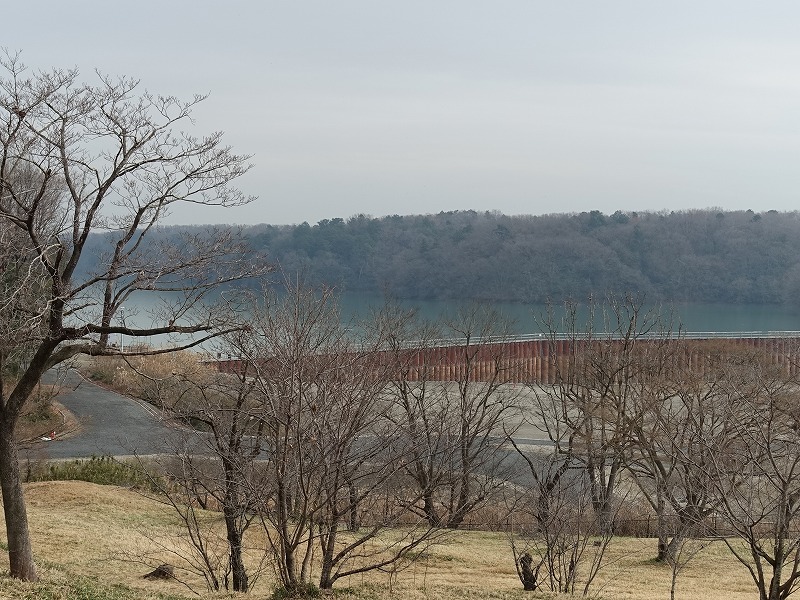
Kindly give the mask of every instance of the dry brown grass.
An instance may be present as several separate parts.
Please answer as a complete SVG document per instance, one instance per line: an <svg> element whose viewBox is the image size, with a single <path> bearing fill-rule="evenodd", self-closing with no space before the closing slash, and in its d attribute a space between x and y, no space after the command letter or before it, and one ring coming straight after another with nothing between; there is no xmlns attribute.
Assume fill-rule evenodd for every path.
<svg viewBox="0 0 800 600"><path fill-rule="evenodd" d="M70 417L65 409L59 403L54 400L58 391L54 386L46 385L39 385L24 406L22 413L15 429L15 439L21 441L28 440L50 434L54 430L58 432L64 430Z"/></svg>
<svg viewBox="0 0 800 600"><path fill-rule="evenodd" d="M191 596L185 587L175 582L149 581L141 578L150 568L135 559L149 553L159 554L152 541L156 536L177 535L175 518L168 507L124 488L70 481L27 484L26 492L37 560L45 577L62 577L64 572L80 576L92 576L110 584L122 584L137 590L136 598L149 598L158 593ZM394 574L374 573L338 581L339 597L358 599L391 597L400 600L436 599L443 600L490 598L512 599L552 597L546 594L530 594L521 591L510 555L507 537L502 533L458 532L428 552L407 568ZM641 600L669 597L670 567L653 563L654 540L619 537L610 545L609 564L601 573L593 590L602 598ZM678 597L684 599L720 600L752 598L755 591L748 575L721 543L707 547L688 565L678 581ZM258 585L254 597L268 596L274 584L269 574ZM251 546L263 546L263 541L255 532L247 543ZM0 572L8 569L6 553L0 553ZM163 553L163 561L175 563L175 558ZM191 583L201 590L202 583L196 578ZM217 515L208 514L210 521L218 521Z"/></svg>
<svg viewBox="0 0 800 600"><path fill-rule="evenodd" d="M144 400L158 407L173 408L173 403L186 394L187 386L186 381L199 382L210 376L214 372L202 363L200 354L189 351L183 351L149 356L135 356L124 359L115 356L93 357L83 360L80 365L81 372L88 378L96 383L112 389L120 393Z"/></svg>
<svg viewBox="0 0 800 600"><path fill-rule="evenodd" d="M147 536L162 527L170 527L174 519L161 504L143 498L135 492L112 486L105 486L73 481L33 483L26 485L26 495L36 558L39 563L64 566L69 572L80 575L95 576L110 583L119 583L153 591L153 586L140 577L148 571L147 567L124 558L127 554L134 558L147 543ZM158 590L185 593L185 589L174 583L161 583ZM1 556L0 566L7 569L6 556Z"/></svg>

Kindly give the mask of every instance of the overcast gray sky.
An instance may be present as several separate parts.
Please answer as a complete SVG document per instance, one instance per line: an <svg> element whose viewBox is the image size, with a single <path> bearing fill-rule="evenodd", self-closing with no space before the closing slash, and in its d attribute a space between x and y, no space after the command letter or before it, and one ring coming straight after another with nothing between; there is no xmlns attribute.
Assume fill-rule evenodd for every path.
<svg viewBox="0 0 800 600"><path fill-rule="evenodd" d="M507 214L704 208L796 210L800 177L800 2L595 0L443 1L157 1L55 1L4 3L2 46L23 52L23 60L33 68L79 67L89 80L93 70L136 77L152 92L188 97L197 92L212 94L195 112L198 133L221 129L237 152L253 154L254 169L239 183L243 191L260 196L255 204L232 211L175 211L170 222L300 223L364 213L371 215L430 213L457 209L498 210Z"/></svg>

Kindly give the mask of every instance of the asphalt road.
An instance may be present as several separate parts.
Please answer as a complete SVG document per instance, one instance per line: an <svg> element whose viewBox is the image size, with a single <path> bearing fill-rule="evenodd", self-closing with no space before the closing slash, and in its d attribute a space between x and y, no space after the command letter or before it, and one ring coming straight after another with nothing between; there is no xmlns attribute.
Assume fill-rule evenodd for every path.
<svg viewBox="0 0 800 600"><path fill-rule="evenodd" d="M164 420L159 412L148 405L106 389L87 381L72 369L65 374L48 373L43 380L50 383L59 383L64 390L57 399L73 414L79 424L65 435L60 432L53 441L38 440L20 447L20 458L35 460L77 458L97 456L113 456L148 455L166 453L173 454L176 448L184 447L188 443L193 446L200 444L198 450L202 452L204 444L196 439L190 442L187 432ZM529 424L522 424L513 437L520 446L545 447L552 444L540 427Z"/></svg>
<svg viewBox="0 0 800 600"><path fill-rule="evenodd" d="M54 441L37 441L20 449L20 459L78 458L109 455L114 456L155 454L172 450L180 440L180 432L163 421L159 413L150 407L127 397L105 389L83 379L77 372L70 370L61 381L64 391L57 399L78 419L78 428L63 437L60 433ZM55 381L55 374L47 374L45 381Z"/></svg>

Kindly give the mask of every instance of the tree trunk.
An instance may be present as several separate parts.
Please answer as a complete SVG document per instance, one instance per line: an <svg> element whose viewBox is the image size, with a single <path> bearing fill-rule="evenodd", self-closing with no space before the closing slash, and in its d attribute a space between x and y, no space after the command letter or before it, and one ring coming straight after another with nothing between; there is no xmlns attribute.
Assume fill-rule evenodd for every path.
<svg viewBox="0 0 800 600"><path fill-rule="evenodd" d="M539 568L538 565L535 571L531 567L533 560L532 556L526 552L519 558L520 576L524 591L536 591L538 587L537 578Z"/></svg>
<svg viewBox="0 0 800 600"><path fill-rule="evenodd" d="M10 576L27 581L34 581L38 579L33 558L26 506L22 487L17 450L14 438L14 433L18 417L46 369L49 360L58 344L58 341L48 340L41 344L31 359L27 369L22 375L7 398L0 398L0 480L6 525L7 539L9 550ZM58 300L53 305L59 305Z"/></svg>
<svg viewBox="0 0 800 600"><path fill-rule="evenodd" d="M277 477L276 510L278 517L277 527L279 531L280 547L279 562L278 566L282 582L287 590L297 587L298 583L295 547L291 542L292 538L289 530L291 507L290 509L291 498L287 492L285 482L281 476L283 471L279 468Z"/></svg>
<svg viewBox="0 0 800 600"><path fill-rule="evenodd" d="M229 549L230 566L232 577L233 590L237 592L248 592L248 577L242 554L242 533L237 526L236 519L236 514L237 508L225 507L224 511Z"/></svg>
<svg viewBox="0 0 800 600"><path fill-rule="evenodd" d="M323 553L319 585L320 590L331 590L336 578L333 573L334 563L334 556L338 531L338 519L334 517L328 529L323 536L323 540L322 547Z"/></svg>
<svg viewBox="0 0 800 600"><path fill-rule="evenodd" d="M310 521L308 525L308 538L306 542L305 553L304 551L300 574L300 580L304 583L310 582L311 563L313 555L313 546L315 538L313 528L313 521Z"/></svg>
<svg viewBox="0 0 800 600"><path fill-rule="evenodd" d="M661 539L658 540L658 555L656 560L670 564L674 564L677 559L678 561L678 553L680 553L683 542L684 536L676 533L668 543L665 535L662 543Z"/></svg>
<svg viewBox="0 0 800 600"><path fill-rule="evenodd" d="M666 502L664 496L662 479L658 477L657 481L655 507L657 522L656 528L657 538L657 551L656 562L665 562L667 553L668 537L667 533L665 512L666 510ZM649 520L648 522L648 536L649 534Z"/></svg>
<svg viewBox="0 0 800 600"><path fill-rule="evenodd" d="M451 529L459 529L463 524L469 510L469 502L471 489L470 482L470 473L467 460L469 459L466 452L462 447L462 469L459 478L459 490L455 506L453 508L447 522L447 527Z"/></svg>
<svg viewBox="0 0 800 600"><path fill-rule="evenodd" d="M352 481L348 480L349 504L349 518L348 527L349 531L354 532L358 531L359 526L358 517L358 500L356 488Z"/></svg>
<svg viewBox="0 0 800 600"><path fill-rule="evenodd" d="M26 507L22 488L16 446L13 439L14 423L3 422L0 428L0 483L5 517L11 576L27 581L37 581L37 575L33 558Z"/></svg>
<svg viewBox="0 0 800 600"><path fill-rule="evenodd" d="M231 424L230 437L226 447L218 445L219 454L223 456L223 465L225 480L225 490L223 503L223 513L225 521L233 588L237 592L248 592L249 580L243 557L242 541L244 532L247 527L247 521L243 517L244 508L240 485L240 478L241 470L237 465L237 457L240 456L241 447L239 443L240 438L236 420Z"/></svg>
<svg viewBox="0 0 800 600"><path fill-rule="evenodd" d="M657 551L656 562L667 562L668 537L659 530L658 534L657 545Z"/></svg>
<svg viewBox="0 0 800 600"><path fill-rule="evenodd" d="M618 463L614 462L610 465L608 474L603 471L606 467L602 459L596 462L590 454L586 464L586 469L589 476L592 504L598 524L600 534L605 536L613 534L614 522L613 499L612 495L615 485Z"/></svg>
<svg viewBox="0 0 800 600"><path fill-rule="evenodd" d="M673 564L677 556L681 543L681 538L675 533L670 541L670 533L668 529L667 519L664 513L663 505L658 515L657 533L658 537L657 556L656 558L657 562L661 562L669 564Z"/></svg>
<svg viewBox="0 0 800 600"><path fill-rule="evenodd" d="M434 498L434 490L430 487L425 489L423 498L425 518L431 527L435 527L440 525L442 520L436 509Z"/></svg>

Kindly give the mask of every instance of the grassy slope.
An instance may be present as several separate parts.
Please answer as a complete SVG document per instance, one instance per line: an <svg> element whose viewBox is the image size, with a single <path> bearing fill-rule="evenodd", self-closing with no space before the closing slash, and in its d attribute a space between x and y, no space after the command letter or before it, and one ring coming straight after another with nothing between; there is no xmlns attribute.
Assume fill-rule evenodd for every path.
<svg viewBox="0 0 800 600"><path fill-rule="evenodd" d="M173 514L164 506L123 488L78 482L29 483L26 490L36 553L43 581L35 585L18 583L0 576L0 598L67 598L129 600L155 599L164 596L195 597L183 586L175 582L148 581L141 578L151 567L139 561L142 556L153 553L153 539L158 535L175 533ZM550 596L521 593L504 534L464 532L405 570L396 574L391 587L391 596L399 600L475 598L533 598ZM612 544L610 565L602 572L598 591L603 598L648 599L669 597L670 568L651 563L654 541L620 538ZM702 552L683 572L678 583L679 598L717 600L753 597L755 591L744 569L736 563L722 545L713 545ZM390 596L388 573L378 573L336 583L338 587L353 590L340 595L346 598L381 598ZM273 586L267 575L259 583L254 597L266 597ZM4 552L0 554L0 572L8 573L7 557ZM262 542L254 536L249 545L258 547ZM161 552L163 561L175 563L174 559ZM152 560L160 560L156 550ZM200 580L191 582L201 588Z"/></svg>

